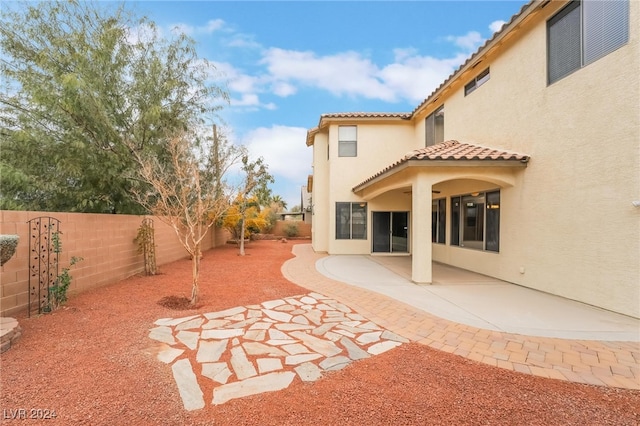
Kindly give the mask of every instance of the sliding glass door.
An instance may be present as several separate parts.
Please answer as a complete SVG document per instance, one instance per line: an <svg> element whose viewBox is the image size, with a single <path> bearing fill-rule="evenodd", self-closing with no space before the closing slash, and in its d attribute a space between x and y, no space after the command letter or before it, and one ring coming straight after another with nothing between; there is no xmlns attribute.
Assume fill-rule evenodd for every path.
<svg viewBox="0 0 640 426"><path fill-rule="evenodd" d="M408 240L408 212L373 212L372 221L373 219L373 244L372 251L379 253L408 253L409 249Z"/></svg>

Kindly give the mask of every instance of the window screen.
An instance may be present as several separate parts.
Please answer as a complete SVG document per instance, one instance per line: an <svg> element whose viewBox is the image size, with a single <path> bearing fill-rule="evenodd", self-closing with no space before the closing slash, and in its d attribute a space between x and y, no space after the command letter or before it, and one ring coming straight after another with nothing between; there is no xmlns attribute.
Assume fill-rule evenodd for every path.
<svg viewBox="0 0 640 426"><path fill-rule="evenodd" d="M553 17L548 23L548 80L549 84L553 83L577 69L581 68L581 21L579 3L575 2Z"/></svg>
<svg viewBox="0 0 640 426"><path fill-rule="evenodd" d="M584 64L586 65L597 60L627 43L629 38L629 2L626 0L610 0L606 1L584 1L582 4L583 10L584 32L583 42L584 44Z"/></svg>

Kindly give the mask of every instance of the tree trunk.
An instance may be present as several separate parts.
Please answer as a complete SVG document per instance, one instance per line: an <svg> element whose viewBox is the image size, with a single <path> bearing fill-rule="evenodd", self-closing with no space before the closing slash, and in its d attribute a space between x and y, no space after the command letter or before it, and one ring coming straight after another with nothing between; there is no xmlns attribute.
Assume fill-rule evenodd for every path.
<svg viewBox="0 0 640 426"><path fill-rule="evenodd" d="M199 273L199 269L201 254L201 250L199 242L195 248L192 257L192 290L190 304L191 306L195 306L197 304L199 291L198 287Z"/></svg>
<svg viewBox="0 0 640 426"><path fill-rule="evenodd" d="M241 219L241 224L240 243L240 255L243 256L245 255L244 244L245 225L245 221L243 216Z"/></svg>

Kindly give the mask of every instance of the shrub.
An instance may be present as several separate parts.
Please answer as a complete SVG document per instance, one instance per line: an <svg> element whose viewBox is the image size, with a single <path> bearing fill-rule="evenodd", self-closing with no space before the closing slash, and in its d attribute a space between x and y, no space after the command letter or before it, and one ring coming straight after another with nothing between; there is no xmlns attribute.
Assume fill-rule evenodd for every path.
<svg viewBox="0 0 640 426"><path fill-rule="evenodd" d="M287 223L284 227L283 231L286 236L290 238L292 237L296 237L299 235L299 231L297 223Z"/></svg>

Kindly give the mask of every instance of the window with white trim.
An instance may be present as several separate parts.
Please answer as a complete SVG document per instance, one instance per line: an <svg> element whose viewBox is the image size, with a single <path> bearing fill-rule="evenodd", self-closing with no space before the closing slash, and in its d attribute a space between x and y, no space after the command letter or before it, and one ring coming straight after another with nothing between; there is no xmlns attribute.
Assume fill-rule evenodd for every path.
<svg viewBox="0 0 640 426"><path fill-rule="evenodd" d="M358 203L346 202L336 202L336 239L367 239L367 203L363 202Z"/></svg>
<svg viewBox="0 0 640 426"><path fill-rule="evenodd" d="M548 84L552 84L573 72L603 57L628 43L629 37L629 0L598 0L580 1L576 0L571 2L547 22L547 40Z"/></svg>
<svg viewBox="0 0 640 426"><path fill-rule="evenodd" d="M466 97L468 95L472 92L477 88L486 82L490 79L490 70L488 67L484 70L470 82L465 86L464 91Z"/></svg>
<svg viewBox="0 0 640 426"><path fill-rule="evenodd" d="M338 138L339 142L338 151L338 157L357 157L357 126L338 126Z"/></svg>

